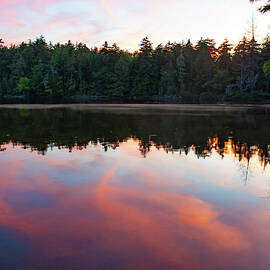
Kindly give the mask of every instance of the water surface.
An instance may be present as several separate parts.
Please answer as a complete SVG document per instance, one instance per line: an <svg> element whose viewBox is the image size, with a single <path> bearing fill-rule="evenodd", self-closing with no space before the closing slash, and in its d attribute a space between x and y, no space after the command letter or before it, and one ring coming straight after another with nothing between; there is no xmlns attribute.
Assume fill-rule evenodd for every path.
<svg viewBox="0 0 270 270"><path fill-rule="evenodd" d="M170 106L25 106L0 108L0 269L102 269L123 270L144 269L229 270L266 270L270 269L269 249L270 245L270 132L269 128L270 110L266 107Z"/></svg>

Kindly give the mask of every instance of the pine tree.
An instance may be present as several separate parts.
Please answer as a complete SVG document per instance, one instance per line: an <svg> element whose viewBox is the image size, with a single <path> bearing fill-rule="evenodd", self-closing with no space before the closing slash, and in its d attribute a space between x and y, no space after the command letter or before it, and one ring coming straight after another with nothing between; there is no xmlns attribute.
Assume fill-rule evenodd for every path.
<svg viewBox="0 0 270 270"><path fill-rule="evenodd" d="M228 39L225 39L221 45L219 47L217 51L218 52L217 61L216 60L218 68L224 70L229 71L231 67L231 60L232 56L231 53L232 49L232 45L230 44L229 43Z"/></svg>
<svg viewBox="0 0 270 270"><path fill-rule="evenodd" d="M146 37L142 39L140 46L139 52L144 55L148 55L152 53L153 51L152 43L149 41L148 37Z"/></svg>

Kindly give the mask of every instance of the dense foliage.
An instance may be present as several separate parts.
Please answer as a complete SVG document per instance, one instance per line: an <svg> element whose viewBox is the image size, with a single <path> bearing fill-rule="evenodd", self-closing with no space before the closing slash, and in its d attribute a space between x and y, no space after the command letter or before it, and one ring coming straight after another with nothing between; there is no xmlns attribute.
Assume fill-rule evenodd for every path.
<svg viewBox="0 0 270 270"><path fill-rule="evenodd" d="M201 39L195 45L190 42L184 43L169 43L153 48L148 38L144 38L141 42L139 50L133 53L122 50L114 43L111 47L107 42L100 48L94 48L90 49L82 43L74 44L70 43L53 45L47 43L42 36L34 41L6 47L0 38L0 97L14 96L35 97L101 97L118 98L134 100L169 100L188 103L213 103L226 101L237 102L267 102L269 98L269 89L270 73L269 69L270 51L270 37L266 38L262 45L253 40L248 40L245 36L234 48L226 39L218 48L213 39Z"/></svg>

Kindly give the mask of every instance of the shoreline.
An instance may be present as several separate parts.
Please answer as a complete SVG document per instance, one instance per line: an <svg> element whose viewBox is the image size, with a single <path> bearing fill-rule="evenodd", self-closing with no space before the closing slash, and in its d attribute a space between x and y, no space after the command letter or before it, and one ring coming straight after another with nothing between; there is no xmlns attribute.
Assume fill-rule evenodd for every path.
<svg viewBox="0 0 270 270"><path fill-rule="evenodd" d="M179 111L227 111L257 109L270 109L270 104L208 104L210 105L204 104L0 104L0 109L58 109L65 108L81 110L96 110L105 111L107 110L112 111L122 110L126 111L133 110L156 110Z"/></svg>

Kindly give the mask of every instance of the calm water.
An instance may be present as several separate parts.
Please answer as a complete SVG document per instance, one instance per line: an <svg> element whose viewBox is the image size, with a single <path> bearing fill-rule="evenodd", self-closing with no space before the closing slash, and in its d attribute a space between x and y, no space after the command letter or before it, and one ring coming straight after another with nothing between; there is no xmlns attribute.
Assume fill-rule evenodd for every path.
<svg viewBox="0 0 270 270"><path fill-rule="evenodd" d="M96 106L78 106L66 108L0 108L0 269L6 270L23 269L89 269L136 270L140 269L229 270L270 270L270 128L270 110L266 108L255 109L244 107L229 109L174 107L138 107L100 108Z"/></svg>

